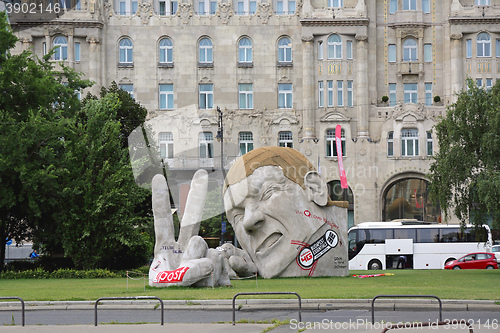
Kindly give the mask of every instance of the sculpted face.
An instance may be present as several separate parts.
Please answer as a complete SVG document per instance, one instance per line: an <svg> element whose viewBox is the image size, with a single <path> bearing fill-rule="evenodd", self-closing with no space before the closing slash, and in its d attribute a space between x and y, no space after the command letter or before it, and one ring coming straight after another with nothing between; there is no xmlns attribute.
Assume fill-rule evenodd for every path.
<svg viewBox="0 0 500 333"><path fill-rule="evenodd" d="M281 168L277 166L264 166L256 169L252 174L238 182L229 186L225 192L224 199L227 216L235 231L237 238L241 245L249 254L256 265L261 276L268 278L278 276L291 264L295 265L295 261L297 254L297 245L292 244L292 241L306 242L323 223L305 218L303 212L309 210L312 214L319 208L309 199L305 190L298 184L285 177Z"/></svg>

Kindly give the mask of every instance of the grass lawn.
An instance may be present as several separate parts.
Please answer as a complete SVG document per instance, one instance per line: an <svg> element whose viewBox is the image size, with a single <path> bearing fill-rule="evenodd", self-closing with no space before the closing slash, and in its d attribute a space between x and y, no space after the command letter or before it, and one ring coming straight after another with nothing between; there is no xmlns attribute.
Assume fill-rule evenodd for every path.
<svg viewBox="0 0 500 333"><path fill-rule="evenodd" d="M351 271L349 277L309 278L293 278L233 280L233 288L222 287L216 288L183 288L179 287L161 288L151 288L147 284L144 292L144 280L129 280L127 289L127 278L93 279L34 279L0 280L0 296L16 296L28 301L94 300L105 297L156 296L164 300L171 299L189 300L208 299L231 299L236 293L245 292L259 292L282 291L297 292L303 299L316 298L341 298L351 299L355 298L368 299L380 294L408 294L435 295L443 299L455 299L500 300L499 284L500 278L500 270L394 270L390 271ZM388 276L365 278L356 278L351 275L372 274L376 273L393 273L394 275ZM273 295L272 298L279 298L279 295Z"/></svg>

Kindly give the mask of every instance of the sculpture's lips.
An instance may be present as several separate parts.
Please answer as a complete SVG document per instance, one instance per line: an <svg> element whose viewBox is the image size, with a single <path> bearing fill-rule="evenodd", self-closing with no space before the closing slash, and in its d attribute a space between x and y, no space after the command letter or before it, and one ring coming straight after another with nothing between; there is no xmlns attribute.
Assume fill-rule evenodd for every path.
<svg viewBox="0 0 500 333"><path fill-rule="evenodd" d="M274 232L263 241L256 251L256 254L261 254L265 252L269 249L274 245L282 238L283 234L279 232Z"/></svg>

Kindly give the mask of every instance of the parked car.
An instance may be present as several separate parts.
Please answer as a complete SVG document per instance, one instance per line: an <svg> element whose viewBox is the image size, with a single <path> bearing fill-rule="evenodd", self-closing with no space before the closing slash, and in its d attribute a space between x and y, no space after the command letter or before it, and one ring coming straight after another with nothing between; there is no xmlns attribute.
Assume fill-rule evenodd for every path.
<svg viewBox="0 0 500 333"><path fill-rule="evenodd" d="M464 256L457 260L450 261L445 265L445 269L498 269L498 265L494 254L485 252L478 252L476 253L471 253Z"/></svg>
<svg viewBox="0 0 500 333"><path fill-rule="evenodd" d="M500 263L500 245L494 245L493 247L492 245L492 249L491 252L495 254L496 259L497 263Z"/></svg>

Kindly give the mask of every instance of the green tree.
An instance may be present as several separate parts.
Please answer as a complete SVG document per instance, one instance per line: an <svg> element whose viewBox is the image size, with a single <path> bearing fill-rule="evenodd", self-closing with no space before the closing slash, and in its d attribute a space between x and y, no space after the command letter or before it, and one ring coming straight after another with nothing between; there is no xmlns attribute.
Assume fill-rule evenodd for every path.
<svg viewBox="0 0 500 333"><path fill-rule="evenodd" d="M12 56L10 52L17 41L9 26L4 12L0 12L0 134L0 220L0 269L4 268L5 242L9 237L19 241L30 236L34 229L32 223L41 219L58 195L52 186L57 185L57 178L62 171L55 166L64 147L60 138L64 136L65 125L68 117L78 109L80 103L74 92L89 85L89 81L81 80L78 74L67 68L56 71L49 60L50 54L41 60L28 51Z"/></svg>
<svg viewBox="0 0 500 333"><path fill-rule="evenodd" d="M457 102L449 106L446 116L436 125L435 129L439 145L439 150L435 155L435 160L431 165L429 177L431 181L430 189L432 197L439 202L448 219L451 211L464 223L469 219L476 224L483 224L489 218L493 218L494 227L500 227L500 88L498 80L493 88L488 90L479 87L469 78L468 83L468 90L460 93Z"/></svg>
<svg viewBox="0 0 500 333"><path fill-rule="evenodd" d="M66 147L64 159L64 168L67 172L62 179L63 184L61 209L56 215L61 227L60 236L65 255L71 257L77 268L88 269L103 267L113 268L130 266L134 260L144 263L148 255L152 254L152 246L150 234L152 227L151 219L142 212L138 212L147 202L149 206L149 191L141 188L135 184L129 160L128 149L122 146L121 135L121 124L117 117L117 112L120 108L121 102L116 94L109 93L99 100L87 100L78 115L79 121L72 124L70 133L65 137Z"/></svg>

